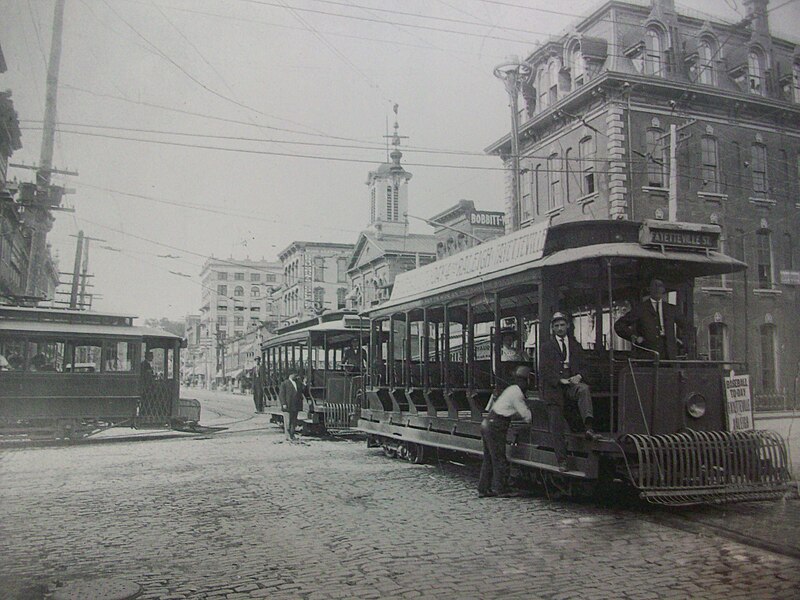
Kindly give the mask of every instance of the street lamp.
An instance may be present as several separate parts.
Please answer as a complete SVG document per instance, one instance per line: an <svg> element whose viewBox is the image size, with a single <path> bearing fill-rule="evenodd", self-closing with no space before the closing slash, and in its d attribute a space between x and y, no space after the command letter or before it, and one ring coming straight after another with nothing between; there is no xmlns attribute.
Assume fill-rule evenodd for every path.
<svg viewBox="0 0 800 600"><path fill-rule="evenodd" d="M532 72L532 67L528 64L515 59L495 67L494 74L498 79L502 80L509 95L511 112L511 143L513 178L512 193L511 227L514 232L519 228L521 219L520 190L519 136L518 99L521 84L528 81Z"/></svg>

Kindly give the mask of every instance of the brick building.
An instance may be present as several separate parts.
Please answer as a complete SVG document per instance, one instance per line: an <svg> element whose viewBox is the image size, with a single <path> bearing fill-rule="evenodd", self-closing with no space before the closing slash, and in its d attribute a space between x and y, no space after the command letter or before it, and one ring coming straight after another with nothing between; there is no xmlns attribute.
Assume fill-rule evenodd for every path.
<svg viewBox="0 0 800 600"><path fill-rule="evenodd" d="M747 273L698 281L694 289L698 352L715 359L747 359L759 409L784 408L791 399L798 371L800 349L798 240L800 221L800 46L770 34L768 0L744 0L746 19L735 23L690 10L677 11L672 0L609 1L573 25L568 32L541 45L525 59L523 71L532 73L519 88L522 109L519 114L520 192L514 195L510 134L486 149L502 158L508 167L506 217L509 230L549 219L553 223L585 219L668 219L719 224L723 233L723 250L748 263Z"/></svg>
<svg viewBox="0 0 800 600"><path fill-rule="evenodd" d="M295 241L279 253L279 257L284 280L284 284L279 293L279 303L281 314L281 325L292 324L306 319L327 310L337 310L345 308L349 286L347 276L347 264L354 247L350 244L323 242Z"/></svg>

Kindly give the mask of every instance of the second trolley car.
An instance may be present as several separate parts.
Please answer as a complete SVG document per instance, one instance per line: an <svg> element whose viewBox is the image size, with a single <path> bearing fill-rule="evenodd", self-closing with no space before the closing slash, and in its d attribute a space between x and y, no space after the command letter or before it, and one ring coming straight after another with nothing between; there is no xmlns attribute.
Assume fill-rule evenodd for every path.
<svg viewBox="0 0 800 600"><path fill-rule="evenodd" d="M301 373L304 378L306 399L303 413L298 421L306 433L330 433L351 431L357 424L363 373L366 366L366 352L362 346L366 332L358 315L351 312L335 311L279 329L274 336L264 341L261 350L266 375L265 390L265 411L270 414L272 422L282 424L284 418L278 394L281 383L292 373Z"/></svg>
<svg viewBox="0 0 800 600"><path fill-rule="evenodd" d="M682 354L669 361L655 354L640 359L614 331L614 322L637 301L653 276L665 281L670 299L687 322L693 322L693 286L696 278L740 271L746 265L717 251L720 229L714 226L667 222L592 221L530 227L398 276L389 302L364 313L369 320L369 365L359 426L372 445L414 461L423 460L427 448L447 448L477 454L482 452L480 428L489 398L510 383L512 368L526 363L535 375L542 341L550 336L549 326L553 313L564 312L588 358L595 430L601 439L587 439L580 427L567 433L568 471L559 468L555 441L541 391L528 394L533 423L512 422L508 440L508 458L527 474L568 491L619 479L635 487L643 498L655 503L679 504L772 498L786 492L790 480L786 444L776 433L741 427L748 419L735 421L726 401L724 381L746 373L745 364L697 359L692 329L688 330ZM521 352L507 360L501 338L510 333Z"/></svg>

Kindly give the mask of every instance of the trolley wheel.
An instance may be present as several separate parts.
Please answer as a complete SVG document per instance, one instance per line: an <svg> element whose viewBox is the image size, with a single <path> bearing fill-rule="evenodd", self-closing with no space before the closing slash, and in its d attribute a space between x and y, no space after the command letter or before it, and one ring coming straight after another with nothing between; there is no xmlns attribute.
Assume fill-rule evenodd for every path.
<svg viewBox="0 0 800 600"><path fill-rule="evenodd" d="M383 446L382 444L382 449L385 456L389 458L396 458L397 456L397 449L396 449L384 444Z"/></svg>
<svg viewBox="0 0 800 600"><path fill-rule="evenodd" d="M405 447L405 456L407 460L413 464L421 464L425 462L425 457L424 446L414 443L408 443Z"/></svg>

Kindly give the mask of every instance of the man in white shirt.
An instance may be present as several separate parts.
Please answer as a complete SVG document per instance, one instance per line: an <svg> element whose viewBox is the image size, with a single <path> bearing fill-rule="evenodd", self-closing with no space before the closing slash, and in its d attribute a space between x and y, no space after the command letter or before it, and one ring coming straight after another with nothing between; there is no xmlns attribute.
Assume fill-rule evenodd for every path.
<svg viewBox="0 0 800 600"><path fill-rule="evenodd" d="M509 464L506 455L506 439L511 420L514 415L518 415L529 424L532 418L531 413L525 402L525 392L528 388L531 371L528 367L520 366L514 372L515 383L507 387L496 399L490 400L489 412L481 424L481 434L483 445L483 460L478 488L478 497L509 496L508 481Z"/></svg>

